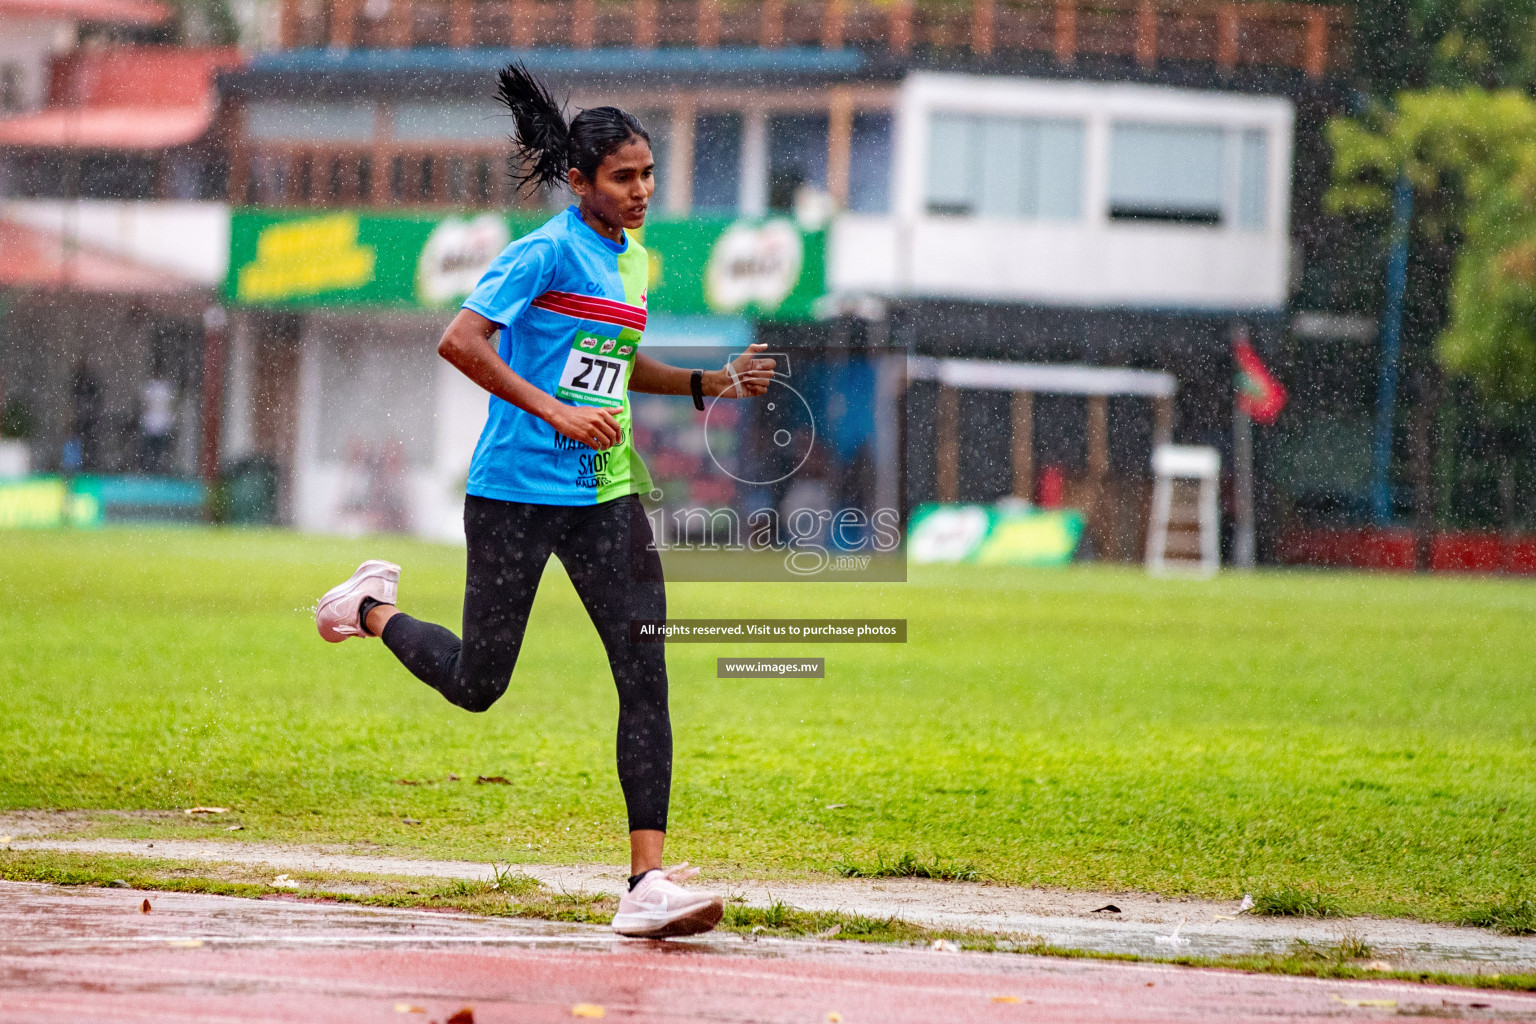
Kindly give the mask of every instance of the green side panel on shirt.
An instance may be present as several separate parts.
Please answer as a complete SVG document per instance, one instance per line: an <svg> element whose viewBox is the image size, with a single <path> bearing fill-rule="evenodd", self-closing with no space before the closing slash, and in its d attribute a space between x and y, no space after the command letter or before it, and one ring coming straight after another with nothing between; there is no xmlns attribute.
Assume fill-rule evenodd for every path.
<svg viewBox="0 0 1536 1024"><path fill-rule="evenodd" d="M649 493L653 486L648 470L633 446L631 409L626 385L623 407L614 413L623 431L624 441L610 450L606 470L600 474L595 500L600 503L632 494ZM629 236L627 249L617 256L618 271L625 290L624 301L630 305L645 306L650 268L648 253L633 237ZM629 328L623 328L620 335L621 340L640 343L641 334ZM632 360L628 366L632 373Z"/></svg>

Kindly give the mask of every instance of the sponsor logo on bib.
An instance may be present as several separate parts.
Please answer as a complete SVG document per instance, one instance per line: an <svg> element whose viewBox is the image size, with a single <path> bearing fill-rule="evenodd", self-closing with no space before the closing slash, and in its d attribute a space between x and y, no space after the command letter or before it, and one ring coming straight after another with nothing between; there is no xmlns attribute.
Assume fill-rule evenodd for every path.
<svg viewBox="0 0 1536 1024"><path fill-rule="evenodd" d="M595 337L587 337L579 340L579 346L583 349L589 350L593 348L597 345L598 339Z"/></svg>
<svg viewBox="0 0 1536 1024"><path fill-rule="evenodd" d="M608 339L603 341L599 351L600 354L607 354L612 352L616 343L614 339Z"/></svg>

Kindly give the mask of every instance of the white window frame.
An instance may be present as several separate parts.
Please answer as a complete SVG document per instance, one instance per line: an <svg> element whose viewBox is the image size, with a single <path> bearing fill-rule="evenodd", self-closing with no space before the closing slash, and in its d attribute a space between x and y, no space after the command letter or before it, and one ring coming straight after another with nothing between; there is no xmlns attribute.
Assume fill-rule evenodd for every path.
<svg viewBox="0 0 1536 1024"><path fill-rule="evenodd" d="M904 85L898 106L893 212L903 220L927 219L929 120L935 112L1082 121L1084 125L1082 217L1061 224L1108 232L1184 231L1288 234L1294 118L1293 104L1283 97L1254 97L1214 91L1138 85L1006 79L992 76L916 73ZM1109 220L1108 190L1111 126L1116 123L1220 128L1228 133L1224 174L1224 217L1221 226ZM1237 227L1238 162L1243 130L1259 130L1265 133L1267 162L1264 226L1260 229Z"/></svg>

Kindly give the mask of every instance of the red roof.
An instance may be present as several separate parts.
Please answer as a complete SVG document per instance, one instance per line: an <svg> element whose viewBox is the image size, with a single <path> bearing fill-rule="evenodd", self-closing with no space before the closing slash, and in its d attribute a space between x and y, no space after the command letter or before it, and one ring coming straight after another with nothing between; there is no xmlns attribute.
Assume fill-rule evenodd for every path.
<svg viewBox="0 0 1536 1024"><path fill-rule="evenodd" d="M168 110L122 107L118 108L85 108L77 113L66 110L52 109L0 122L0 145L80 149L160 149L186 144L204 135L212 121L212 108L194 107Z"/></svg>
<svg viewBox="0 0 1536 1024"><path fill-rule="evenodd" d="M76 52L55 60L50 89L50 105L40 111L0 121L0 145L81 149L158 149L191 143L206 133L212 122L216 106L213 77L219 70L237 65L241 59L234 48L197 49L147 46Z"/></svg>
<svg viewBox="0 0 1536 1024"><path fill-rule="evenodd" d="M64 240L60 235L6 220L0 220L0 287L43 290L60 289L97 293L164 294L197 290L200 286L171 272L143 265L89 246L77 245L66 261Z"/></svg>
<svg viewBox="0 0 1536 1024"><path fill-rule="evenodd" d="M170 8L157 0L0 0L0 17L36 17L62 20L120 24L160 24L170 17Z"/></svg>
<svg viewBox="0 0 1536 1024"><path fill-rule="evenodd" d="M234 47L195 48L151 45L78 50L54 60L50 85L50 104L81 102L89 106L141 106L160 107L203 104L213 102L213 77L219 70L237 66L242 58Z"/></svg>

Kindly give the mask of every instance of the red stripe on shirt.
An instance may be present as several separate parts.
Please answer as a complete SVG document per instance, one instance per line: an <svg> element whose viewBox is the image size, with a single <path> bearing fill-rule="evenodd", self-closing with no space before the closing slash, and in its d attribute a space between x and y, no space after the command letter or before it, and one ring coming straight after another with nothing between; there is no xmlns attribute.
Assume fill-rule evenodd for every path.
<svg viewBox="0 0 1536 1024"><path fill-rule="evenodd" d="M594 320L643 332L647 321L646 308L612 300L560 291L548 291L535 298L531 304L538 308L579 319Z"/></svg>
<svg viewBox="0 0 1536 1024"><path fill-rule="evenodd" d="M534 301L534 305L563 314L613 323L643 331L648 313L643 307L632 306L624 303L567 293L546 293Z"/></svg>

